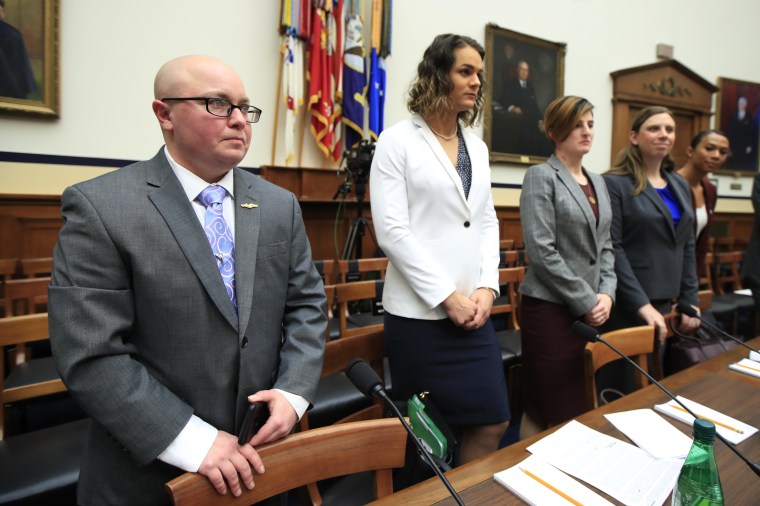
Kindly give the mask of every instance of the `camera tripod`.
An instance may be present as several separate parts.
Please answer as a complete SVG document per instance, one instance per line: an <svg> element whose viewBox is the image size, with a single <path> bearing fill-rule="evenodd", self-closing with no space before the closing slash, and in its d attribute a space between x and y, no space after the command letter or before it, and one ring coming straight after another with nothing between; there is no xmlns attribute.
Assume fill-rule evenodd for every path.
<svg viewBox="0 0 760 506"><path fill-rule="evenodd" d="M355 187L355 191L357 198L357 216L352 221L342 255L341 259L362 258L362 244L365 231L368 231L371 238L377 250L380 250L372 228L369 224L368 220L363 216L363 210L365 190L365 182L356 182Z"/></svg>

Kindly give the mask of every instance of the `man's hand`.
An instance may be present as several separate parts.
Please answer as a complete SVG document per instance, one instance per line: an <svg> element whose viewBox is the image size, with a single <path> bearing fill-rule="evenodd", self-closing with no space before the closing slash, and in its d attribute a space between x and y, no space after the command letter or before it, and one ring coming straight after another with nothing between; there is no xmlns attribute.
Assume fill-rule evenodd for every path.
<svg viewBox="0 0 760 506"><path fill-rule="evenodd" d="M198 470L199 473L207 477L219 494L226 494L228 485L234 496L238 497L242 494L241 480L250 491L254 486L252 468L259 474L264 473L265 469L261 459L251 445L247 444L241 446L237 445L237 437L222 431L218 431L217 437Z"/></svg>
<svg viewBox="0 0 760 506"><path fill-rule="evenodd" d="M248 397L249 403L261 401L266 402L271 416L254 437L250 441L250 445L255 447L265 443L277 440L289 434L293 427L297 421L297 415L293 407L283 395L279 391L273 390L264 390Z"/></svg>

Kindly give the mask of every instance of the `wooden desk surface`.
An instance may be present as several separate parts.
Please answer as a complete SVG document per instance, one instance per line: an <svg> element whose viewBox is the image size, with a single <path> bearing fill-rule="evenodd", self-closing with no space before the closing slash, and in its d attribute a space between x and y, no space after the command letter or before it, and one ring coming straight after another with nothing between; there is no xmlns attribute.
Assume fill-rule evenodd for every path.
<svg viewBox="0 0 760 506"><path fill-rule="evenodd" d="M661 383L673 392L706 405L756 427L760 427L760 379L730 370L727 365L747 356L749 350L739 346L703 363L664 379ZM529 456L526 447L558 429L558 426L525 440L517 442L494 453L446 473L448 479L467 505L502 505L523 504L521 500L491 479L494 473L511 467ZM760 495L760 479L730 450L721 442L716 439L715 450L717 463L727 504L756 504ZM575 418L579 422L603 433L628 441L626 437L604 418L604 414L652 406L669 401L669 397L654 385L650 386ZM406 505L455 504L442 483L435 477L372 504L402 504ZM760 462L760 432L735 447L752 461ZM669 419L679 429L691 437L691 427L675 420ZM747 343L757 349L760 345L760 336ZM601 492L602 496L614 503L618 502Z"/></svg>

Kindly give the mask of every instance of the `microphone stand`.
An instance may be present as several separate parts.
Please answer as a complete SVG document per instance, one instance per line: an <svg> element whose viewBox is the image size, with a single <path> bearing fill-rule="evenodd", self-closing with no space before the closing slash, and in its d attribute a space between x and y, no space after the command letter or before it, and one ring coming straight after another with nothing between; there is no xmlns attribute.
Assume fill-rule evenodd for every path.
<svg viewBox="0 0 760 506"><path fill-rule="evenodd" d="M756 353L760 353L757 349L755 349L748 345L742 340L737 337L730 334L726 332L718 326L704 318L695 311L690 307L688 308L693 310L691 311L685 311L686 308L679 305L678 309L680 313L685 314L688 316L698 318L702 324L706 325L710 328L724 336L725 336L743 346L751 351Z"/></svg>
<svg viewBox="0 0 760 506"><path fill-rule="evenodd" d="M595 330L587 326L594 331L593 341L602 342L620 356L633 366L669 397L677 403L689 414L695 418L699 418L694 412L648 373L635 362L603 338ZM757 476L760 476L760 466L743 455L729 442L719 433L716 430L716 437L719 439L754 471ZM572 325L576 333L586 338L591 337L585 329L580 325L585 325L580 322L576 322Z"/></svg>
<svg viewBox="0 0 760 506"><path fill-rule="evenodd" d="M391 408L395 415L400 421L425 461L433 470L437 476L443 483L451 495L459 506L464 506L464 503L456 491L447 479L428 451L423 446L396 405L390 398L384 388L382 381L375 371L363 360L357 358L350 362L345 371L346 376L358 390L368 397L379 397Z"/></svg>
<svg viewBox="0 0 760 506"><path fill-rule="evenodd" d="M465 506L461 498L435 462L429 452L425 449L416 436L401 412L395 404L386 393L384 388L379 388L376 393L392 410L397 418L401 421L402 424L426 462L433 470L446 487L459 506Z"/></svg>

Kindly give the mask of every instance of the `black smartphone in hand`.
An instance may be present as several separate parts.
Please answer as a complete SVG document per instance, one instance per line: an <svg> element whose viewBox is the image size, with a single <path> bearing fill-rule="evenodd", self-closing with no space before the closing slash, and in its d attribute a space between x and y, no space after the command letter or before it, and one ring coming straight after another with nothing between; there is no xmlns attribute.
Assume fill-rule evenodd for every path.
<svg viewBox="0 0 760 506"><path fill-rule="evenodd" d="M249 404L245 414L242 426L238 436L238 444L242 445L249 442L251 439L266 422L268 419L270 414L268 409L267 402L259 401Z"/></svg>

